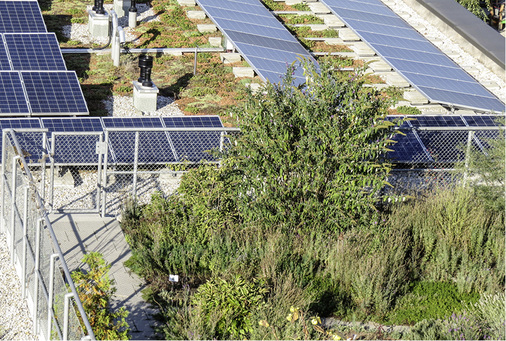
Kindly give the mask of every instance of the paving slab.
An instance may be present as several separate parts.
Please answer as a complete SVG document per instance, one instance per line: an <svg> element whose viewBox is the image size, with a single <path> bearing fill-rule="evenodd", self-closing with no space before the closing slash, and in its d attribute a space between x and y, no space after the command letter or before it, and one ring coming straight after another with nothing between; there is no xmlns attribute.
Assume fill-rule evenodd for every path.
<svg viewBox="0 0 506 341"><path fill-rule="evenodd" d="M130 258L131 252L118 222L115 218L109 217L103 218L97 213L64 214L56 213L48 215L70 271L85 267L81 260L85 254L93 251L100 252L111 266L110 273L110 278L114 279L117 290L111 303L114 308L125 307L130 313L126 320L131 327L131 340L141 340L156 339L151 325L155 323L150 316L157 311L142 299L141 292L145 287L144 281L124 266L124 262Z"/></svg>

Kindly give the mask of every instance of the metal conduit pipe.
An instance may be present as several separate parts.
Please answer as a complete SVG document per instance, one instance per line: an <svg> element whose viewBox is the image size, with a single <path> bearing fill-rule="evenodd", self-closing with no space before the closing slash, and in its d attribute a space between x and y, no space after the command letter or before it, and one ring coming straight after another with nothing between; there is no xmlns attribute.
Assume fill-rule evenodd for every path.
<svg viewBox="0 0 506 341"><path fill-rule="evenodd" d="M121 49L122 53L161 53L167 54L174 53L195 53L195 48L132 48L127 50L125 49ZM103 54L110 53L112 49L105 49L99 50L88 48L62 48L61 51L64 54L77 54L84 53L89 54L96 53ZM214 53L225 52L224 48L199 48L197 52L204 53Z"/></svg>

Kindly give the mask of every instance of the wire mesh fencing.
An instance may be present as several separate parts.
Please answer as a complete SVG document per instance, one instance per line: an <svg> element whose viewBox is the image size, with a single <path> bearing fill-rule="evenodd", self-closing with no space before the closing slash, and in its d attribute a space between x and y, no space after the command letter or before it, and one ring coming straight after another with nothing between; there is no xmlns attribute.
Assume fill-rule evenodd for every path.
<svg viewBox="0 0 506 341"><path fill-rule="evenodd" d="M39 174L45 172L44 155L40 158L25 149L27 141L32 142L38 141L42 152L46 137L39 132L17 134L11 130L4 130L2 137L2 166L1 199L2 216L1 223L2 231L6 234L11 254L11 261L15 268L22 284L22 295L27 301L34 325L34 333L42 339L80 339L85 338L94 339L94 335L83 308L50 222L40 194L40 184L36 179L44 178ZM32 176L32 172L38 172L37 176ZM20 143L17 138L26 140ZM68 302L62 306L61 302ZM75 311L76 306L80 313ZM78 319L79 314L82 318Z"/></svg>

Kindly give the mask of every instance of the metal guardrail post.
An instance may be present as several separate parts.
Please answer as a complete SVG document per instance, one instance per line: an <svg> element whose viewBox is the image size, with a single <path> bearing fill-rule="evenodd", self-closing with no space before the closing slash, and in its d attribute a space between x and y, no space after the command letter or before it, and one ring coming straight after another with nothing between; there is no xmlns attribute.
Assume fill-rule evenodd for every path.
<svg viewBox="0 0 506 341"><path fill-rule="evenodd" d="M74 293L66 293L64 297L64 318L63 337L63 341L68 340L69 319L69 317L70 298L74 297Z"/></svg>
<svg viewBox="0 0 506 341"><path fill-rule="evenodd" d="M25 186L25 198L23 214L23 225L22 248L22 270L21 268L22 273L21 277L22 281L22 298L24 299L26 295L26 289L24 284L26 283L26 268L27 246L28 241L27 234L28 212L28 204L29 186Z"/></svg>
<svg viewBox="0 0 506 341"><path fill-rule="evenodd" d="M98 154L98 158L97 177L97 190L96 197L97 213L101 212L100 202L102 186L102 178L101 180L102 172L102 164L103 154L101 149ZM103 134L100 134L98 144L99 142L100 148L103 144ZM107 153L107 148L105 148L105 153Z"/></svg>
<svg viewBox="0 0 506 341"><path fill-rule="evenodd" d="M107 146L104 157L103 175L102 182L101 191L102 189L102 209L101 216L105 218L106 206L106 195L107 177L108 159L109 149L108 151L109 143L109 133L106 129L105 134L105 145Z"/></svg>
<svg viewBox="0 0 506 341"><path fill-rule="evenodd" d="M41 237L40 239L41 231L41 227L44 219L39 219L36 226L35 247L35 254L34 277L34 293L33 297L34 303L33 317L34 327L34 334L37 334L38 324L37 316L38 306L38 295L39 277L38 273L40 264L40 249Z"/></svg>
<svg viewBox="0 0 506 341"><path fill-rule="evenodd" d="M133 198L135 201L137 190L137 174L138 166L139 146L139 131L136 131L135 134L134 158L133 173L133 191L132 189Z"/></svg>
<svg viewBox="0 0 506 341"><path fill-rule="evenodd" d="M464 169L463 182L464 186L467 184L469 163L471 156L471 149L472 143L474 136L474 131L469 131L468 134L465 157L464 165Z"/></svg>
<svg viewBox="0 0 506 341"><path fill-rule="evenodd" d="M10 218L11 238L11 262L14 266L15 258L14 260L15 254L15 230L14 226L15 224L16 202L16 189L17 183L16 179L17 167L17 163L21 158L18 156L14 156L12 160L12 171L13 169L11 180L12 191L11 194L11 214Z"/></svg>
<svg viewBox="0 0 506 341"><path fill-rule="evenodd" d="M48 206L51 213L53 211L54 189L54 175L55 167L54 163L55 163L54 157L55 153L56 138L54 133L53 131L51 138L49 140L50 145L51 143L50 161L51 159L50 171L49 178L50 176L49 183Z"/></svg>
<svg viewBox="0 0 506 341"><path fill-rule="evenodd" d="M55 264L56 258L59 258L58 254L53 254L50 256L49 285L49 289L48 310L47 315L48 313L48 323L47 336L47 340L51 340L52 319L53 317L53 296L54 286Z"/></svg>

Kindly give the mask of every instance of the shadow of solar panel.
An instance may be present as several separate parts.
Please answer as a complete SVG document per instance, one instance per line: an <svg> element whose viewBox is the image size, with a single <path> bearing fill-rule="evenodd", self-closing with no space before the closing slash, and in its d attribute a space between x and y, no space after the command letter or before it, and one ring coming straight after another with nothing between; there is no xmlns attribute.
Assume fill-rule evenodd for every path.
<svg viewBox="0 0 506 341"><path fill-rule="evenodd" d="M209 152L214 149L218 149L220 145L220 139L221 133L219 132L194 131L190 132L170 132L169 134L173 144L177 157L177 161L181 162L185 161L194 162L200 162L201 160L214 161L216 160Z"/></svg>
<svg viewBox="0 0 506 341"><path fill-rule="evenodd" d="M417 131L418 134L422 142L429 153L436 163L441 164L449 164L464 161L465 153L469 132L467 131Z"/></svg>
<svg viewBox="0 0 506 341"><path fill-rule="evenodd" d="M394 150L387 153L387 157L391 162L396 163L421 164L430 163L434 161L430 158L429 158L425 150L417 138L413 131L402 131L406 135L401 134L397 134L391 139L398 142L388 148Z"/></svg>
<svg viewBox="0 0 506 341"><path fill-rule="evenodd" d="M32 113L46 115L50 114L65 115L88 114L87 106L76 75L74 71L59 71L47 72L23 71L21 73L25 86Z"/></svg>
<svg viewBox="0 0 506 341"><path fill-rule="evenodd" d="M27 101L24 94L23 88L19 74L16 72L2 71L0 74L0 115L7 116L11 116L15 114L29 115L30 111L29 110Z"/></svg>
<svg viewBox="0 0 506 341"><path fill-rule="evenodd" d="M41 33L37 34L31 33L24 34L3 34L5 39L14 70L66 70L66 68L55 33Z"/></svg>
<svg viewBox="0 0 506 341"><path fill-rule="evenodd" d="M47 32L45 24L37 1L22 1L17 0L13 1L0 1L0 13L3 13L0 17L0 33L14 33L43 32Z"/></svg>

